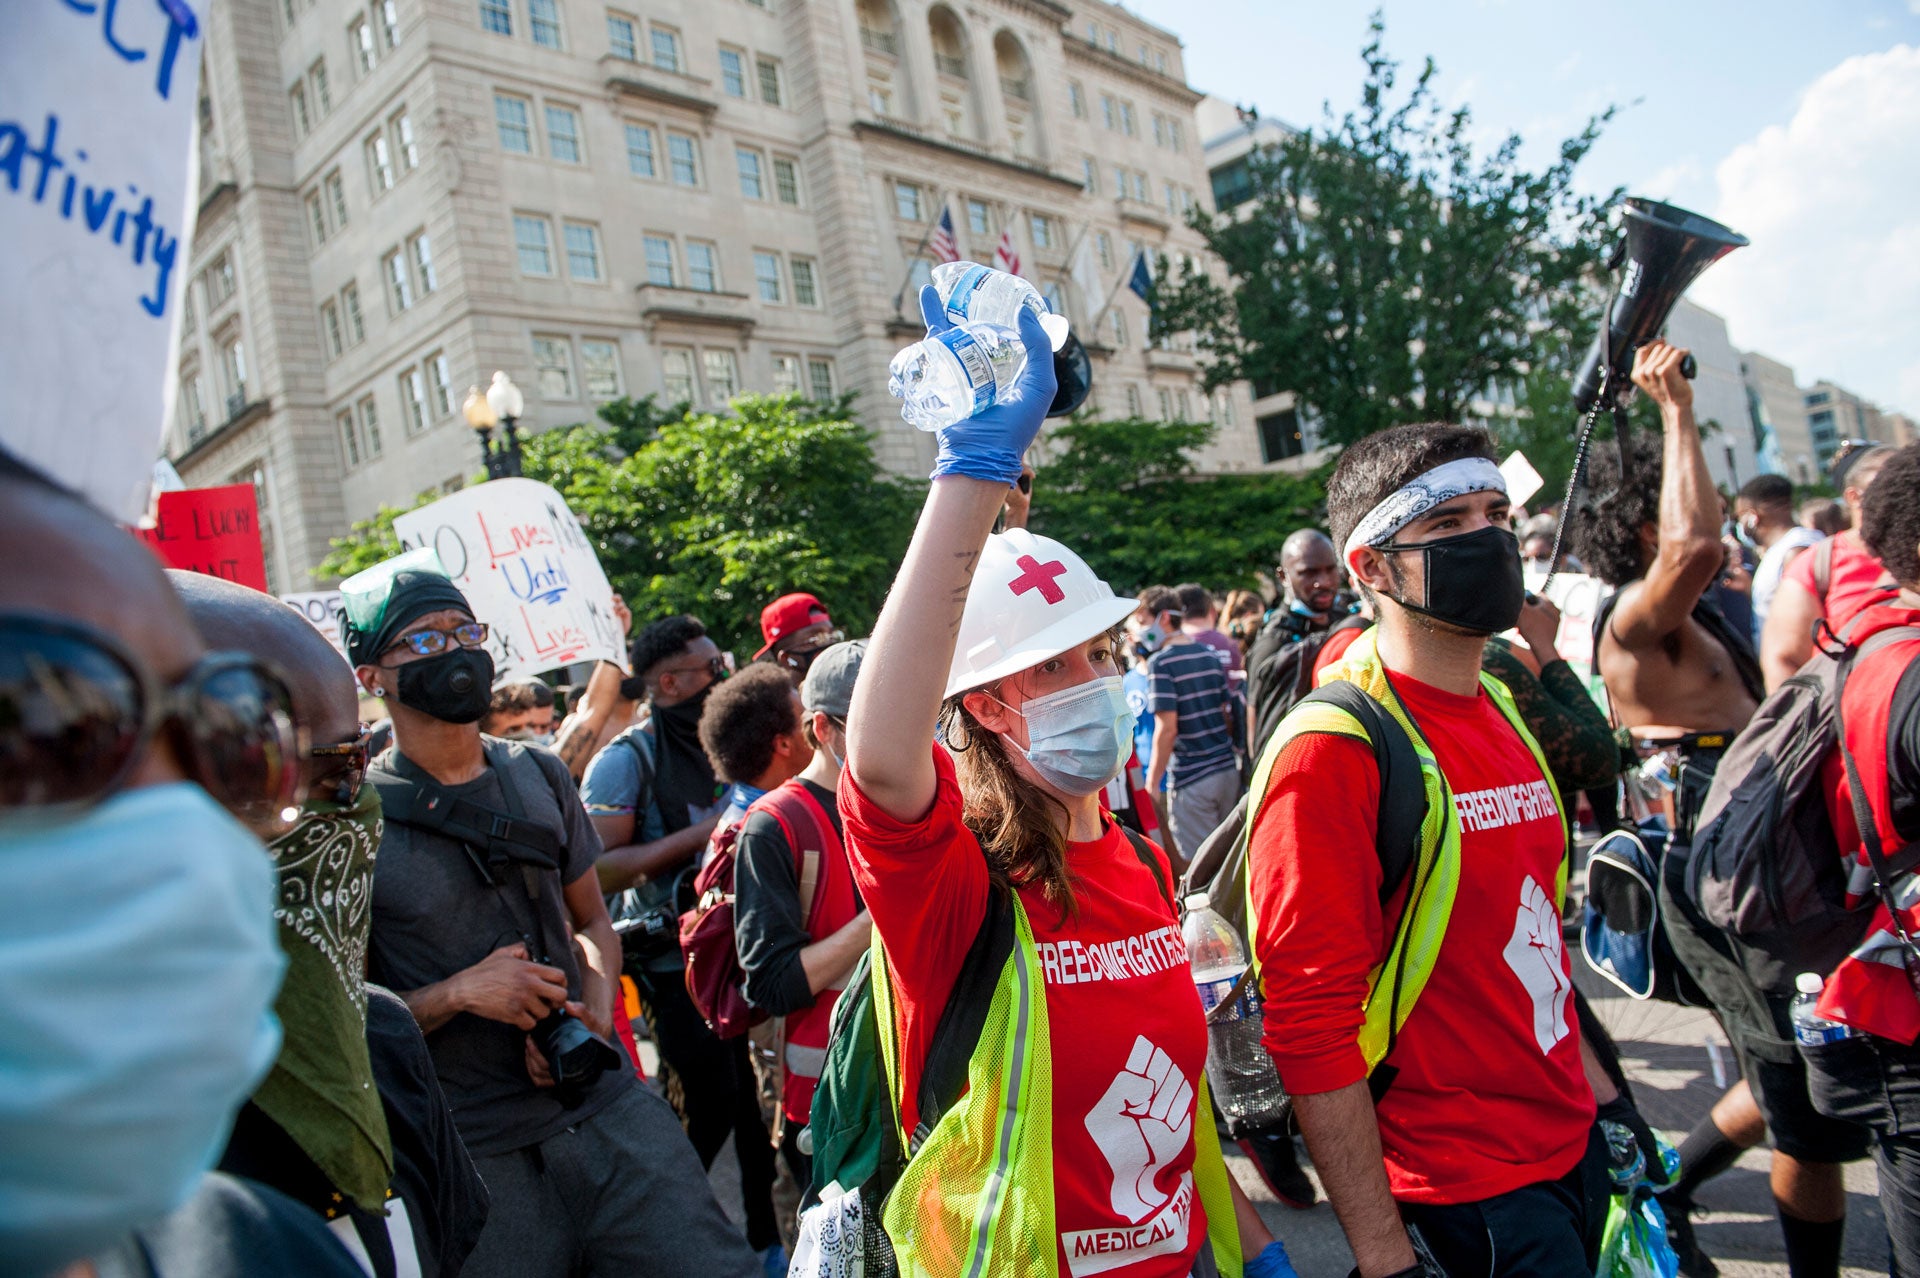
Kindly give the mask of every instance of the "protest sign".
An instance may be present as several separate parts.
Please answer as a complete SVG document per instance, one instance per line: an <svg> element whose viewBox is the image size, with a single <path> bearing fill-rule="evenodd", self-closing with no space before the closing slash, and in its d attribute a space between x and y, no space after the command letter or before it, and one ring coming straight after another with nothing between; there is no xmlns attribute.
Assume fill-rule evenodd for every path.
<svg viewBox="0 0 1920 1278"><path fill-rule="evenodd" d="M482 483L395 518L394 527L407 549L431 547L452 579L466 595L477 619L488 623L497 679L524 678L582 661L602 659L625 665L625 635L612 607L612 590L591 545L562 497L552 488L528 479L510 478Z"/></svg>
<svg viewBox="0 0 1920 1278"><path fill-rule="evenodd" d="M344 638L341 625L342 601L340 591L330 591L283 594L280 599L304 617L345 657Z"/></svg>
<svg viewBox="0 0 1920 1278"><path fill-rule="evenodd" d="M1545 573L1528 570L1525 583L1530 591L1543 593L1561 612L1555 640L1556 650L1587 687L1589 693L1603 710L1607 709L1603 682L1595 666L1593 623L1611 590L1605 583L1591 576L1574 573L1557 573L1543 592ZM1510 642L1521 643L1516 629L1505 633Z"/></svg>
<svg viewBox="0 0 1920 1278"><path fill-rule="evenodd" d="M1507 486L1509 500L1515 506L1524 506L1544 485L1543 479L1522 452L1516 450L1498 467Z"/></svg>
<svg viewBox="0 0 1920 1278"><path fill-rule="evenodd" d="M264 592L267 588L262 541L258 524L256 495L251 483L158 493L156 525L134 529L166 566L221 578Z"/></svg>
<svg viewBox="0 0 1920 1278"><path fill-rule="evenodd" d="M15 319L0 350L0 380L11 396L0 437L7 449L81 493L113 518L131 524L146 508L167 414L175 395L178 316L198 202L195 114L197 79L209 0L149 0L145 3L37 2L0 4L0 244L0 292Z"/></svg>

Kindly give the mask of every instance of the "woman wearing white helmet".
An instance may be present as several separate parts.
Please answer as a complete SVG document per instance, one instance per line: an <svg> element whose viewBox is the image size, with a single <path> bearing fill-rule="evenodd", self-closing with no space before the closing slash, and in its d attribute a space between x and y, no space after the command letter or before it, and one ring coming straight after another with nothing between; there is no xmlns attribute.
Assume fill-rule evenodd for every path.
<svg viewBox="0 0 1920 1278"><path fill-rule="evenodd" d="M1115 655L1115 630L1134 609L1063 545L1020 529L989 535L1055 391L1045 332L1022 311L1027 366L1009 397L941 434L931 493L870 645L852 705L840 810L852 863L885 955L874 981L886 1064L904 1141L916 1151L888 1200L884 1220L905 1274L1043 1273L1149 1278L1220 1274L1266 1278L1294 1273L1221 1163L1204 1082L1207 1030L1183 950L1167 858L1144 840L1137 847L1102 810L1099 793L1127 761L1133 731ZM1011 915L1015 938L966 1071L966 1092L940 1115L922 1114L921 1069L971 946ZM931 331L947 327L932 289L921 298Z"/></svg>

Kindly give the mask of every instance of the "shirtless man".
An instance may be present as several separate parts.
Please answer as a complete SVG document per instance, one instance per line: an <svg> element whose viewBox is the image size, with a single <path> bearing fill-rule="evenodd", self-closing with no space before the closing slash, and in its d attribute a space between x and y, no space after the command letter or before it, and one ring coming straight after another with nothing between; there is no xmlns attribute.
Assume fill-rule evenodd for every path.
<svg viewBox="0 0 1920 1278"><path fill-rule="evenodd" d="M1637 351L1632 379L1661 409L1663 429L1659 450L1644 432L1628 437L1630 464L1624 482L1617 449L1604 442L1595 449L1589 471L1590 500L1575 523L1576 547L1589 570L1617 589L1596 620L1596 657L1617 722L1639 740L1677 744L1680 758L1675 823L1662 872L1661 909L1676 955L1715 1005L1741 1060L1743 1078L1682 1145L1682 1177L1664 1196L1686 1273L1711 1272L1693 1245L1688 1217L1692 1190L1773 1129L1772 1188L1793 1273L1836 1272L1846 1205L1839 1164L1862 1156L1866 1144L1862 1130L1813 1111L1799 1055L1776 1045L1793 1041L1784 996L1764 998L1776 1024L1753 1024L1738 1011L1759 1001L1727 992L1749 988L1731 941L1708 925L1674 887L1690 851L1693 824L1726 744L1751 718L1764 694L1751 643L1706 597L1724 564L1721 501L1709 474L1692 412L1692 388L1679 369L1686 352L1658 340Z"/></svg>

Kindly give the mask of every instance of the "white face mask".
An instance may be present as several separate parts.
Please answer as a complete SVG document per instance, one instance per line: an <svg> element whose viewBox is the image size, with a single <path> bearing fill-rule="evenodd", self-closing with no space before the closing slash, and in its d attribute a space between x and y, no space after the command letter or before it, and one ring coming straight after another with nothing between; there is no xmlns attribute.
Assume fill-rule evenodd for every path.
<svg viewBox="0 0 1920 1278"><path fill-rule="evenodd" d="M1021 753L1045 781L1066 794L1082 797L1097 793L1124 769L1133 745L1134 715L1127 703L1120 676L1099 678L1027 701L1020 709L1007 708L1027 721L1030 747Z"/></svg>

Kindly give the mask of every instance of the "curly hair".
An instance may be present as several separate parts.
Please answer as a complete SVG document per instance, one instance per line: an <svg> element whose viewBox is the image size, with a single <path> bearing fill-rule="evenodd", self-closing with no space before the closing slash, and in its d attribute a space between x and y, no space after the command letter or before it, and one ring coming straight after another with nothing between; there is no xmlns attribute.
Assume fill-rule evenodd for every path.
<svg viewBox="0 0 1920 1278"><path fill-rule="evenodd" d="M775 758L775 738L796 732L801 719L797 690L783 669L772 664L757 663L715 685L706 702L699 724L699 738L719 780L727 782L751 782L766 772Z"/></svg>
<svg viewBox="0 0 1920 1278"><path fill-rule="evenodd" d="M1616 589L1643 576L1648 564L1640 536L1644 525L1658 523L1658 506L1662 475L1661 435L1642 430L1629 432L1626 439L1631 482L1623 483L1620 451L1608 441L1597 441L1587 460L1584 485L1576 498L1569 522L1574 552L1591 573Z"/></svg>
<svg viewBox="0 0 1920 1278"><path fill-rule="evenodd" d="M706 635L707 631L701 622L690 615L677 615L656 620L644 627L631 643L630 664L635 677L644 677L661 663L684 652L687 647Z"/></svg>
<svg viewBox="0 0 1920 1278"><path fill-rule="evenodd" d="M1920 499L1920 442L1906 446L1884 461L1871 481L1862 504L1861 539L1903 588L1920 590Z"/></svg>
<svg viewBox="0 0 1920 1278"><path fill-rule="evenodd" d="M1493 439L1484 428L1437 422L1398 426L1362 438L1345 449L1326 488L1329 519L1335 549L1343 548L1352 531L1375 506L1413 479L1442 464L1467 457L1495 458Z"/></svg>

